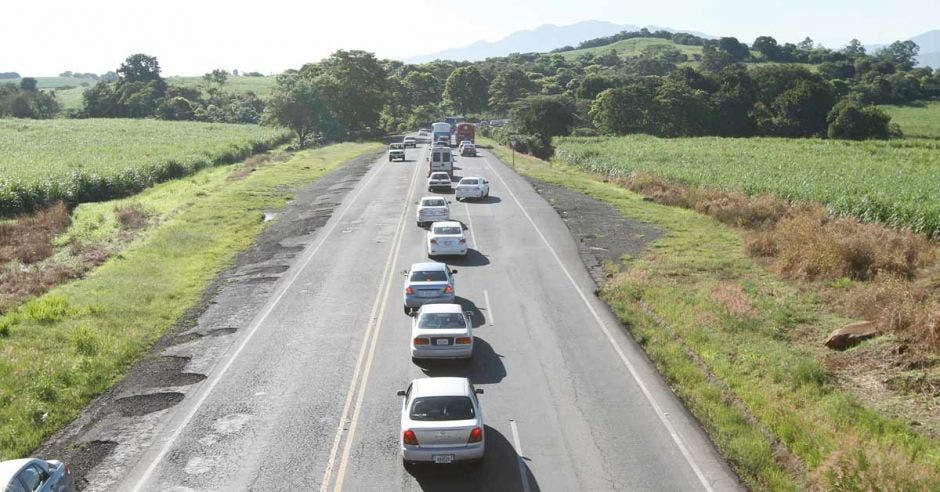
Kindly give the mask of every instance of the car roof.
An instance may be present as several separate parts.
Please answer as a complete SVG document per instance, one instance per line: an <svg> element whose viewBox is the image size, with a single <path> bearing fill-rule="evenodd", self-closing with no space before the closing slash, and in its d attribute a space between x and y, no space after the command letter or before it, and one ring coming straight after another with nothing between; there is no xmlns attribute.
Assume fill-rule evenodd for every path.
<svg viewBox="0 0 940 492"><path fill-rule="evenodd" d="M443 271L447 270L447 265L443 263L435 262L421 262L412 264L411 271Z"/></svg>
<svg viewBox="0 0 940 492"><path fill-rule="evenodd" d="M431 227L458 227L462 229L462 223L455 221L437 221L432 223Z"/></svg>
<svg viewBox="0 0 940 492"><path fill-rule="evenodd" d="M439 196L426 196L421 198L421 202L424 202L422 201L432 199L436 199L447 200L443 197Z"/></svg>
<svg viewBox="0 0 940 492"><path fill-rule="evenodd" d="M424 304L420 309L420 313L463 313L463 307L459 304Z"/></svg>
<svg viewBox="0 0 940 492"><path fill-rule="evenodd" d="M432 172L431 176L440 176L442 175L448 177L448 180L450 176L447 172L441 171L437 171L439 172Z"/></svg>
<svg viewBox="0 0 940 492"><path fill-rule="evenodd" d="M433 377L416 379L412 381L412 393L415 397L432 396L469 396L470 392L469 387L469 379L461 377Z"/></svg>
<svg viewBox="0 0 940 492"><path fill-rule="evenodd" d="M484 178L476 176L466 176L461 178L461 182L465 180L472 179L480 180L484 179Z"/></svg>
<svg viewBox="0 0 940 492"><path fill-rule="evenodd" d="M12 477L26 465L34 460L33 458L24 458L20 459L17 459L0 462L0 486L5 486L12 478Z"/></svg>

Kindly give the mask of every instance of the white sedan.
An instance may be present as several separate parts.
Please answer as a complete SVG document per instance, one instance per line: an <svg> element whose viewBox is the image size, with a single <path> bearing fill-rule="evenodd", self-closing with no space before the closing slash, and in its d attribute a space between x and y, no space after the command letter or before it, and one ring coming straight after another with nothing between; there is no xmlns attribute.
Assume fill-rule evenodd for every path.
<svg viewBox="0 0 940 492"><path fill-rule="evenodd" d="M419 201L416 213L416 222L419 227L424 227L429 224L436 221L445 221L450 219L448 201L441 197L432 197L424 197Z"/></svg>
<svg viewBox="0 0 940 492"><path fill-rule="evenodd" d="M451 178L447 172L432 172L428 178L427 183L427 187L428 191L433 192L434 190L443 188L449 191L452 189Z"/></svg>
<svg viewBox="0 0 940 492"><path fill-rule="evenodd" d="M455 190L455 197L458 201L462 199L473 198L486 198L489 194L490 190L489 183L485 178L479 177L463 177L459 182Z"/></svg>
<svg viewBox="0 0 940 492"><path fill-rule="evenodd" d="M397 393L404 398L401 415L400 447L403 463L407 467L419 462L445 464L461 461L476 463L483 461L485 449L484 420L477 395L484 392L480 389L475 389L467 378L456 377L414 379L406 390Z"/></svg>
<svg viewBox="0 0 940 492"><path fill-rule="evenodd" d="M465 256L467 253L467 242L463 230L463 225L459 222L449 221L433 222L428 231L426 243L428 257L450 255Z"/></svg>
<svg viewBox="0 0 940 492"><path fill-rule="evenodd" d="M424 304L412 321L411 355L413 360L424 359L471 359L473 354L473 344L472 325L468 313L464 313L460 304Z"/></svg>

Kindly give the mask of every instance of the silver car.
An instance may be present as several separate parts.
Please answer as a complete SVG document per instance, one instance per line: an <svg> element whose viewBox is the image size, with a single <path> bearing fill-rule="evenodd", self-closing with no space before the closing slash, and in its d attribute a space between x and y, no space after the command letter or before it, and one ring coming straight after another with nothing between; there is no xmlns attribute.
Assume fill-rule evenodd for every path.
<svg viewBox="0 0 940 492"><path fill-rule="evenodd" d="M453 303L455 299L454 276L457 272L444 263L430 262L414 263L409 270L401 272L406 276L403 291L404 314L410 315L420 307L426 304L440 303L447 304Z"/></svg>
<svg viewBox="0 0 940 492"><path fill-rule="evenodd" d="M485 437L483 415L477 396L484 391L475 388L467 378L456 377L414 379L406 390L397 393L404 398L401 415L400 449L404 466L408 467L418 462L446 464L462 461L478 463L483 460L485 453Z"/></svg>
<svg viewBox="0 0 940 492"><path fill-rule="evenodd" d="M416 222L419 227L424 227L433 222L438 221L445 221L450 218L448 201L441 197L428 196L420 199L416 212Z"/></svg>
<svg viewBox="0 0 940 492"><path fill-rule="evenodd" d="M56 460L46 460L27 458L0 462L0 490L8 492L71 492L74 488L71 472L69 465Z"/></svg>
<svg viewBox="0 0 940 492"><path fill-rule="evenodd" d="M458 304L428 304L422 306L413 320L412 325L411 356L413 360L424 359L471 359L473 354L473 343L472 324L470 320L470 313L463 312L462 306Z"/></svg>
<svg viewBox="0 0 940 492"><path fill-rule="evenodd" d="M428 177L427 184L428 191L434 192L434 190L441 189L452 190L452 183L451 176L445 172L434 172Z"/></svg>

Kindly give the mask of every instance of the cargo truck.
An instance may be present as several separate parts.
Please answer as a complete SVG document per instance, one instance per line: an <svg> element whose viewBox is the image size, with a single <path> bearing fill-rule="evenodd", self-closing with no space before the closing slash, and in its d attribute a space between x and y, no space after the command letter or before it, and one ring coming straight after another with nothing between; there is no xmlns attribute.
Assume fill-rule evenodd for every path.
<svg viewBox="0 0 940 492"><path fill-rule="evenodd" d="M449 146L451 139L451 125L445 122L438 122L432 124L432 142L438 142L441 137L445 137Z"/></svg>

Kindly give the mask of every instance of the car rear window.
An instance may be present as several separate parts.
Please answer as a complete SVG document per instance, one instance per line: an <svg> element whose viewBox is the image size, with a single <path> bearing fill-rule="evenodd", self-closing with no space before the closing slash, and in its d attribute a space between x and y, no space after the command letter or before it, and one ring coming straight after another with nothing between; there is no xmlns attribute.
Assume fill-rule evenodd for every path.
<svg viewBox="0 0 940 492"><path fill-rule="evenodd" d="M450 226L445 226L443 227L438 227L434 228L433 232L434 234L449 235L454 235L461 234L462 230L460 227Z"/></svg>
<svg viewBox="0 0 940 492"><path fill-rule="evenodd" d="M457 313L426 313L421 316L418 323L419 328L431 329L448 328L466 328L466 323L463 314Z"/></svg>
<svg viewBox="0 0 940 492"><path fill-rule="evenodd" d="M412 272L410 279L412 281L425 281L432 282L446 281L447 279L445 272L441 270L435 270L433 271L416 271Z"/></svg>
<svg viewBox="0 0 940 492"><path fill-rule="evenodd" d="M473 185L474 185L478 184L478 180L474 179L465 179L460 182L460 184Z"/></svg>
<svg viewBox="0 0 940 492"><path fill-rule="evenodd" d="M422 397L416 398L412 404L410 418L417 421L439 421L462 420L473 419L475 415L472 402L467 396L436 396L434 397Z"/></svg>
<svg viewBox="0 0 940 492"><path fill-rule="evenodd" d="M450 178L448 174L444 173L434 173L431 178L433 179L442 180L450 180Z"/></svg>
<svg viewBox="0 0 940 492"><path fill-rule="evenodd" d="M442 199L430 199L423 202L423 206L436 207L441 207L446 205L446 202Z"/></svg>
<svg viewBox="0 0 940 492"><path fill-rule="evenodd" d="M440 162L441 160L441 155L439 152L435 152L434 154L433 152L433 162Z"/></svg>

